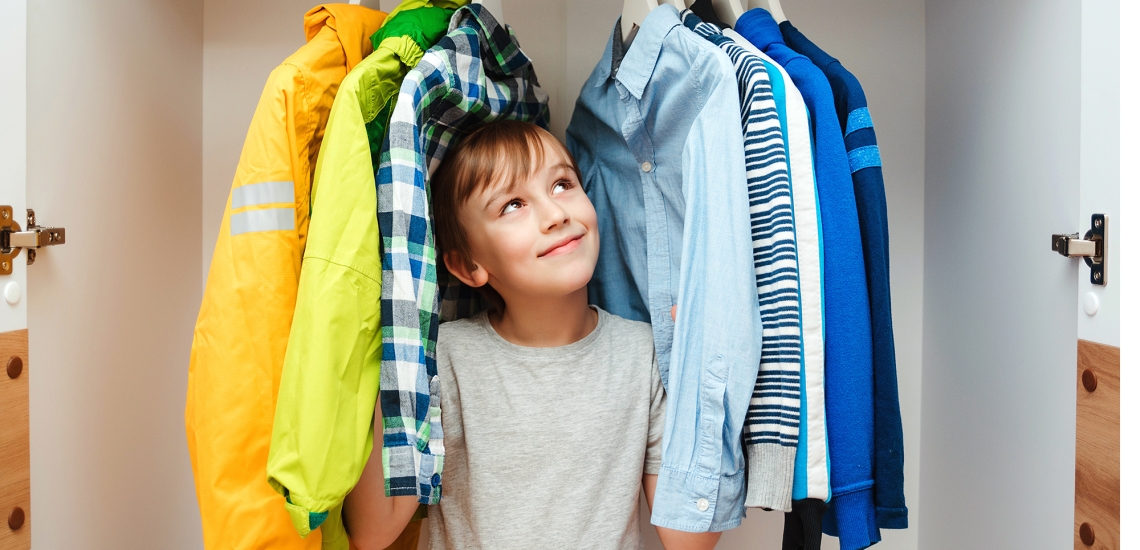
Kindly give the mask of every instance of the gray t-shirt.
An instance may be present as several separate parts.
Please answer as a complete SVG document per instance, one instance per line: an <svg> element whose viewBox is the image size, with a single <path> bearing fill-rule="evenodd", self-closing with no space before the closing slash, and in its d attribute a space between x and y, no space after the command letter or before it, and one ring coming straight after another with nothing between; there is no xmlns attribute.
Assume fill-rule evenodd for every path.
<svg viewBox="0 0 1140 550"><path fill-rule="evenodd" d="M660 468L665 396L655 358L653 340L649 324L626 320L598 309L598 325L586 338L572 344L553 348L520 347L501 338L490 325L486 314L440 325L437 352L445 451L441 502L428 511L431 549L623 549L643 547L639 527L639 499L643 474L656 474Z"/></svg>

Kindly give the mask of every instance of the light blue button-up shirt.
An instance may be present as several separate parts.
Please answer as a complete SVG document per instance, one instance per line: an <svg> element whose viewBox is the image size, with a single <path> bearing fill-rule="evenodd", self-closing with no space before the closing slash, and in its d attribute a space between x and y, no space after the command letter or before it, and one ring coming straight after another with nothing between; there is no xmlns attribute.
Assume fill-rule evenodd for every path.
<svg viewBox="0 0 1140 550"><path fill-rule="evenodd" d="M579 98L567 132L567 143L584 175L584 186L598 213L601 253L590 288L590 300L610 312L652 324L657 355L668 398L662 462L651 521L655 525L692 532L723 531L740 525L744 509L744 461L740 435L760 362L761 320L756 290L742 128L735 70L726 54L682 25L675 7L662 4L646 17L627 51L623 46L619 24ZM677 304L677 321L669 314Z"/></svg>

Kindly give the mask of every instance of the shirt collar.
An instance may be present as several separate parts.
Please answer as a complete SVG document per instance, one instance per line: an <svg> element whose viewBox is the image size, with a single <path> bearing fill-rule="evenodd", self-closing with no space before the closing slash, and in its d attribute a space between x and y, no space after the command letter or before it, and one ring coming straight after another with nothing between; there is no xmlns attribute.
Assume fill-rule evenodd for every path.
<svg viewBox="0 0 1140 550"><path fill-rule="evenodd" d="M761 8L754 8L744 13L738 20L736 26L736 31L747 37L750 42L761 50L765 50L773 44L783 44L784 42L779 26L769 12Z"/></svg>
<svg viewBox="0 0 1140 550"><path fill-rule="evenodd" d="M507 76L512 76L531 65L531 61L519 47L512 31L499 23L491 13L480 4L472 4L461 7L452 17L449 32L461 27L475 28L478 32L485 72Z"/></svg>
<svg viewBox="0 0 1140 550"><path fill-rule="evenodd" d="M622 44L620 18L617 24L604 63L611 65L616 58L620 64L615 71L611 71L610 76L619 82L636 98L640 100L656 65L666 36L674 27L682 25L677 9L669 4L664 4L651 11L642 23L633 42L625 53L621 54Z"/></svg>

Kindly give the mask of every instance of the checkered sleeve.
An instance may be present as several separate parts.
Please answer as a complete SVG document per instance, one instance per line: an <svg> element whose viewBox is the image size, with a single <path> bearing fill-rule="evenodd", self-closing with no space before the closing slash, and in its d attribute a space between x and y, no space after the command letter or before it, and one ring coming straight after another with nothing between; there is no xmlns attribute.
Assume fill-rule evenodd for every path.
<svg viewBox="0 0 1140 550"><path fill-rule="evenodd" d="M387 495L392 496L418 496L421 502L433 504L439 500L439 477L442 473L443 448L435 354L436 333L438 326L438 302L435 243L430 220L419 104L431 93L433 78L438 79L437 71L425 70L437 56L425 55L420 65L405 78L392 115L377 176L378 220L381 234L382 286L380 307L382 352L379 402L383 419L383 462Z"/></svg>
<svg viewBox="0 0 1140 550"><path fill-rule="evenodd" d="M404 79L389 124L376 179L382 262L381 326L382 350L379 405L383 419L383 466L388 496L417 496L422 503L435 504L440 500L444 454L435 348L441 309L449 319L470 314L478 307L474 293L447 285L448 277L438 274L430 204L430 174L446 154L449 145L485 123L503 119L524 120L547 127L549 119L546 93L539 88L530 61L518 47L516 37L477 4L457 9L449 32Z"/></svg>

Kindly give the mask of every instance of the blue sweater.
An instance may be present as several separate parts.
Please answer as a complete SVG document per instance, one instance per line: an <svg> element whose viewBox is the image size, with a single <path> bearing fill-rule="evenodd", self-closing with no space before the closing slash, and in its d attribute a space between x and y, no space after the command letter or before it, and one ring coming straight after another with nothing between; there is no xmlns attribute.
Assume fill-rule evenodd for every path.
<svg viewBox="0 0 1140 550"><path fill-rule="evenodd" d="M812 118L816 175L823 229L825 349L825 403L831 467L832 503L838 522L841 550L864 549L879 540L873 497L873 404L871 400L873 385L870 314L859 221L848 159L830 85L825 75L807 58L795 52L784 43L779 27L767 11L753 8L738 19L735 30L783 66L803 95Z"/></svg>
<svg viewBox="0 0 1140 550"><path fill-rule="evenodd" d="M903 436L897 382L890 290L888 222L884 183L876 137L871 121L864 92L858 80L837 60L812 43L789 22L779 24L785 41L792 49L806 56L824 72L831 84L836 108L844 134L861 228L863 250L870 297L874 379L874 495L879 528L904 529L908 527L908 513L905 503L903 481ZM830 522L824 521L825 531L833 535Z"/></svg>

